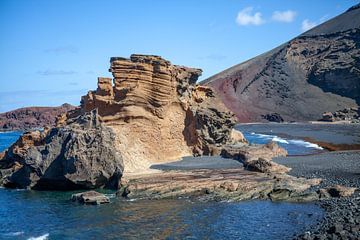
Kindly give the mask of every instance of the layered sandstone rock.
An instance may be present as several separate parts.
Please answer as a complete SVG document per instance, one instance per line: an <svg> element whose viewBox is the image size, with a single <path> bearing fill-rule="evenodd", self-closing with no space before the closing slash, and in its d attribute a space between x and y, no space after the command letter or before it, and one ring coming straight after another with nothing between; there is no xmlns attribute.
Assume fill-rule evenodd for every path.
<svg viewBox="0 0 360 240"><path fill-rule="evenodd" d="M117 57L111 58L110 71L114 78L99 78L97 91L90 91L87 95L82 97L81 108L77 114L81 114L97 108L99 113L106 125L112 128L116 134L116 149L122 153L126 172L137 172L147 169L151 164L172 161L188 155L220 154L220 146L231 141L230 132L236 121L233 115L224 107L211 88L196 85L196 82L202 71L198 69L174 65L158 56L148 55L131 55L130 59ZM217 109L213 108L214 102L218 102Z"/></svg>

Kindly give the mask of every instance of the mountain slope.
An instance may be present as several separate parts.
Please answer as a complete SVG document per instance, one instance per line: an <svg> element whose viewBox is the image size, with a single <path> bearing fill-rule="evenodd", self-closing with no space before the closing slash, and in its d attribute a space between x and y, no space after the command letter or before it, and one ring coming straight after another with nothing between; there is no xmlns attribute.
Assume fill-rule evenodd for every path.
<svg viewBox="0 0 360 240"><path fill-rule="evenodd" d="M64 104L58 107L27 107L18 109L0 114L0 130L24 130L36 128L41 128L45 126L52 126L55 124L55 120L57 116L75 108L75 107L69 104Z"/></svg>
<svg viewBox="0 0 360 240"><path fill-rule="evenodd" d="M294 39L268 52L228 69L205 80L201 84L210 85L217 91L228 108L235 112L241 122L261 121L266 114L279 113L286 121L318 120L324 111L334 111L348 107L357 107L360 103L360 4L340 15L306 32Z"/></svg>

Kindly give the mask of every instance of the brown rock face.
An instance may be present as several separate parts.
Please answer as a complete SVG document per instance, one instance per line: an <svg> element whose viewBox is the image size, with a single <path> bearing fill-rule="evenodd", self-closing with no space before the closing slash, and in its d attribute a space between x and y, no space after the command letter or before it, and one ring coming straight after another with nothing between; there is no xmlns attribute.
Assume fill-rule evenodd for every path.
<svg viewBox="0 0 360 240"><path fill-rule="evenodd" d="M52 126L55 124L55 120L57 116L65 113L70 110L74 109L75 107L69 104L64 104L58 107L30 107L22 108L0 114L0 130L23 130L28 129L41 128L47 126Z"/></svg>
<svg viewBox="0 0 360 240"><path fill-rule="evenodd" d="M331 112L350 107L358 107L360 103L360 67L360 17L360 8L354 8L324 23L280 46L272 50L238 65L232 67L207 79L202 83L214 88L229 109L233 111L241 122L272 121L300 121L317 120L323 112Z"/></svg>
<svg viewBox="0 0 360 240"><path fill-rule="evenodd" d="M118 151L122 153L125 167L125 171L132 172L148 168L151 164L175 160L188 155L214 154L219 153L219 146L230 142L230 132L236 121L232 113L228 112L216 96L212 89L208 87L196 86L196 80L201 74L201 70L197 69L174 65L158 56L148 55L131 55L130 59L117 57L111 58L110 72L112 72L114 78L99 78L97 91L90 91L87 95L82 97L81 106L78 114L90 111L96 108L106 125L112 128L116 134L116 146ZM214 102L217 102L217 109L212 107Z"/></svg>

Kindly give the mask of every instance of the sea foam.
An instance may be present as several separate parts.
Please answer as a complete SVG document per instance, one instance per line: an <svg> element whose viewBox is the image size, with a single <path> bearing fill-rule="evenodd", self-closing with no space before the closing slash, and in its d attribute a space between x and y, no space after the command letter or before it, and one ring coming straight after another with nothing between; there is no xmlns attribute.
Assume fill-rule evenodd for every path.
<svg viewBox="0 0 360 240"><path fill-rule="evenodd" d="M277 142L285 144L291 144L300 146L308 148L313 148L321 150L323 150L324 149L320 146L314 143L312 143L302 140L294 140L282 138L278 136L274 135L263 134L259 134L252 132L250 134L261 139L266 140Z"/></svg>
<svg viewBox="0 0 360 240"><path fill-rule="evenodd" d="M48 239L49 235L47 232L46 234L36 237L31 237L27 239L29 240L44 240Z"/></svg>
<svg viewBox="0 0 360 240"><path fill-rule="evenodd" d="M24 234L24 232L22 231L17 231L19 232L15 232L5 233L4 236L19 236Z"/></svg>

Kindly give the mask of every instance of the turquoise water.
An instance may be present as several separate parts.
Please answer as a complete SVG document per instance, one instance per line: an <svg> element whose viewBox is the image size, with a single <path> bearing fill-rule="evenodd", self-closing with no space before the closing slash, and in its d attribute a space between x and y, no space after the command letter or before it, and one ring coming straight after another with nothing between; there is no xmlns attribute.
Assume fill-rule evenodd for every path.
<svg viewBox="0 0 360 240"><path fill-rule="evenodd" d="M0 132L0 152L4 151L7 148L17 140L21 134L22 133L17 131L15 132Z"/></svg>
<svg viewBox="0 0 360 240"><path fill-rule="evenodd" d="M324 215L321 208L314 204L274 203L267 201L227 202L193 202L189 200L163 200L151 201L147 200L127 201L115 197L114 192L106 192L111 199L111 203L99 206L85 206L74 203L69 200L72 192L45 192L37 191L0 189L0 239L288 239L297 233L303 232L305 228L313 224ZM0 143L4 146L15 141L20 133L0 133Z"/></svg>

